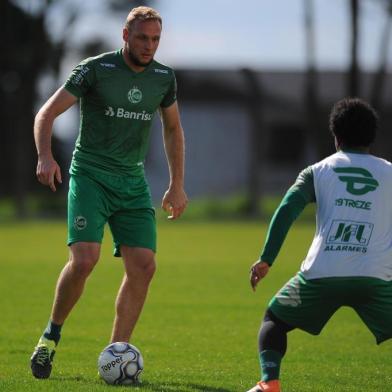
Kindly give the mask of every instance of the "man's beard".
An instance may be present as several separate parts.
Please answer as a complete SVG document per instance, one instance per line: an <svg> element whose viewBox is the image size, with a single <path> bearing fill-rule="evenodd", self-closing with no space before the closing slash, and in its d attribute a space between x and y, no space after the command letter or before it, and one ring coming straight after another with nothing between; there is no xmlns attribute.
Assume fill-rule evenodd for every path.
<svg viewBox="0 0 392 392"><path fill-rule="evenodd" d="M126 47L126 52L130 61L135 65L141 67L147 67L153 60L153 58L151 58L151 60L147 62L141 62L132 52L129 47L127 49Z"/></svg>

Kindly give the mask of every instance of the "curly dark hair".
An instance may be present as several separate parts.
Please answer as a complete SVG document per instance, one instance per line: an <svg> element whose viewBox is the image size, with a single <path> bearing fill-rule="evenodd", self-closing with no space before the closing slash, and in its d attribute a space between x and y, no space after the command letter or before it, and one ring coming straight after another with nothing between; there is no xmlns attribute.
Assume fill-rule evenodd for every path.
<svg viewBox="0 0 392 392"><path fill-rule="evenodd" d="M335 103L331 111L329 118L329 128L331 132L336 138L339 144L345 147L367 147L374 142L376 136L376 132L378 128L378 116L376 112L369 103L359 98L345 98Z"/></svg>

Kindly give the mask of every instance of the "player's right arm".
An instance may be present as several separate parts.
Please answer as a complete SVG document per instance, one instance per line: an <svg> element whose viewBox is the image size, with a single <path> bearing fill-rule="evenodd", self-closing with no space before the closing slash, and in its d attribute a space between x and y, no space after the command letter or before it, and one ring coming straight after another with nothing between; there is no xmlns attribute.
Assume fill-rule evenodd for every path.
<svg viewBox="0 0 392 392"><path fill-rule="evenodd" d="M34 137L37 150L38 158L36 173L39 182L50 187L52 191L56 191L55 180L60 183L62 182L60 168L53 156L51 145L52 130L54 121L59 115L68 109L77 102L78 98L70 93L63 87L61 87L52 95L39 111L35 117L34 126Z"/></svg>
<svg viewBox="0 0 392 392"><path fill-rule="evenodd" d="M250 283L253 290L255 291L256 288L259 281L262 279L268 274L270 265L266 262L261 260L257 260L251 267L250 272Z"/></svg>
<svg viewBox="0 0 392 392"><path fill-rule="evenodd" d="M291 226L295 220L301 213L308 203L316 201L313 180L313 174L310 166L300 173L294 185L288 190L274 214L271 220L263 249L259 260L252 265L250 272L250 282L251 286L254 290L261 279L267 275L269 268L272 264L277 256L282 245Z"/></svg>

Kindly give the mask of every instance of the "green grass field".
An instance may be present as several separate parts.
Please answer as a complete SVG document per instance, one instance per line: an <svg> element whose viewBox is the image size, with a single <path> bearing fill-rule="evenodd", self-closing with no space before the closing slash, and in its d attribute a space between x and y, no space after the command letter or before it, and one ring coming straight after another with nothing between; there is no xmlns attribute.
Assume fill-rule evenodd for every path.
<svg viewBox="0 0 392 392"><path fill-rule="evenodd" d="M159 223L158 268L145 308L131 341L142 350L145 362L142 387L133 387L133 391L220 392L246 391L259 377L256 338L261 318L269 299L298 268L311 240L314 228L311 224L297 223L289 235L277 261L266 280L261 283L255 294L248 285L248 272L250 264L258 256L266 226L254 223L194 223L178 221L174 223ZM112 257L110 235L106 233L101 260L89 280L84 295L63 328L62 340L56 355L52 377L48 380L36 380L30 375L29 360L33 348L49 316L55 282L67 256L67 249L65 245L66 228L62 223L48 222L44 223L17 223L0 226L0 305L0 391L54 391L58 392L126 390L130 387L113 387L105 385L97 376L96 362L99 352L108 342L114 310L113 302L122 274L122 262ZM392 342L387 342L377 348L373 338L354 312L349 309L340 309L319 337L313 337L297 330L289 334L289 347L282 368L282 384L284 392L392 391Z"/></svg>

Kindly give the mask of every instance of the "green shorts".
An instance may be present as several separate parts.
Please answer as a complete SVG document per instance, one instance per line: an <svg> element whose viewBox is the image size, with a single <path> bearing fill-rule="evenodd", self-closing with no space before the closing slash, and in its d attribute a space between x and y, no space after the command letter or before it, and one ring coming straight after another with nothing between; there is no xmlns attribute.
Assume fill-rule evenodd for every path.
<svg viewBox="0 0 392 392"><path fill-rule="evenodd" d="M115 250L114 255L120 257L120 245L147 248L156 251L156 231L155 212L152 206L150 191L144 176L136 177L128 177L114 176L98 173L86 173L71 174L68 197L68 245L77 242L96 242L101 243L104 233L104 226L108 221L113 238Z"/></svg>
<svg viewBox="0 0 392 392"><path fill-rule="evenodd" d="M290 325L316 335L320 333L327 322L340 307L345 306L353 308L375 337L378 344L392 337L392 282L385 281L380 279L367 277L357 277L327 278L307 280L299 272L273 297L269 304L270 310L280 319Z"/></svg>

